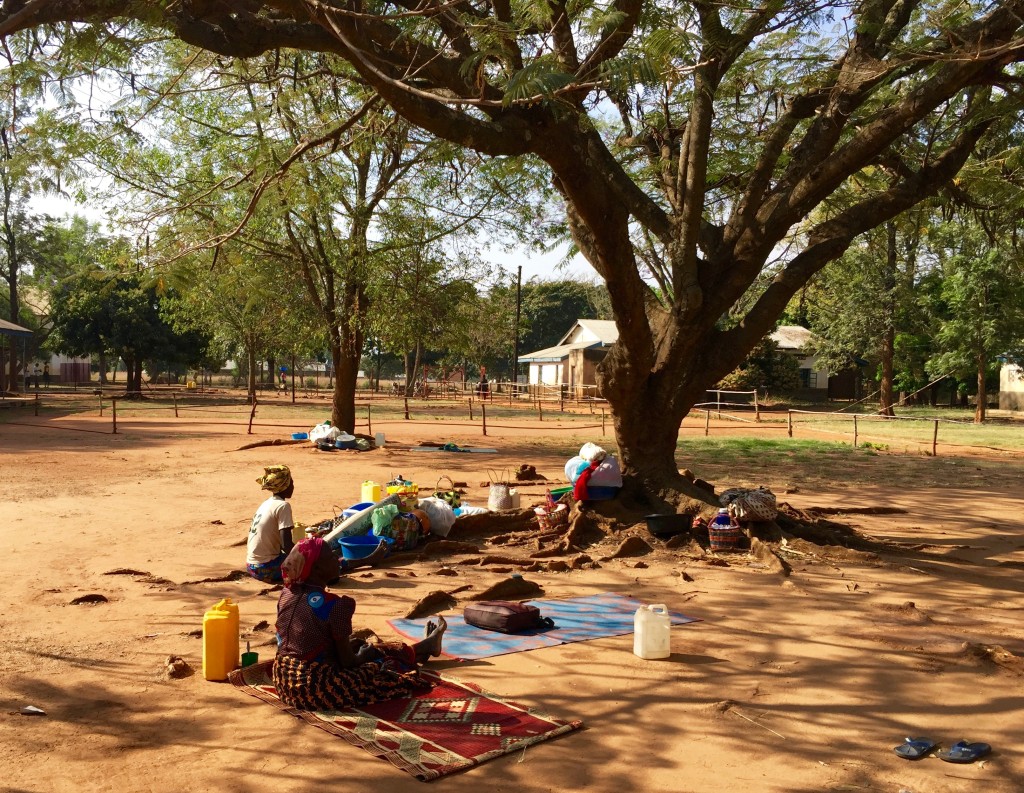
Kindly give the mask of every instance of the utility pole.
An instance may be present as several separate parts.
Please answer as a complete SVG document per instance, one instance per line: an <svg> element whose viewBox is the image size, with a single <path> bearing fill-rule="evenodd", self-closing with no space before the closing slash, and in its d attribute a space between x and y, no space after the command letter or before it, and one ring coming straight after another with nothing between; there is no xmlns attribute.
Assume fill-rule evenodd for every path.
<svg viewBox="0 0 1024 793"><path fill-rule="evenodd" d="M513 337L514 348L513 353L512 380L511 392L515 395L518 381L519 345L519 333L521 310L521 286L522 266L519 264L517 278L516 307Z"/></svg>

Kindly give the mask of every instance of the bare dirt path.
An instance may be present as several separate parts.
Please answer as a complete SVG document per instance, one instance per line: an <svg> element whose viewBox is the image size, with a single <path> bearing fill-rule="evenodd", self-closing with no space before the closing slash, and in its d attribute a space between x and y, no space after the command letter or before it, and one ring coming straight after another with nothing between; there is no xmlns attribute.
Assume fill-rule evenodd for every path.
<svg viewBox="0 0 1024 793"><path fill-rule="evenodd" d="M588 729L436 783L452 790L541 791L584 788L596 791L878 791L1018 793L1024 772L1022 581L1024 534L1017 464L1000 477L965 477L966 465L921 487L891 486L884 476L823 484L820 472L788 469L759 470L754 459L736 478L797 491L779 497L798 507L887 507L906 512L834 516L877 538L905 544L898 555L878 557L850 550L790 557L791 576L772 575L744 554L720 568L659 547L642 562L615 559L594 570L530 573L550 598L613 590L700 617L704 622L673 629L673 656L661 663L633 657L631 635L447 666L449 673L563 717L583 718ZM235 450L254 439L239 428L140 419L115 436L0 425L0 473L7 496L0 506L0 746L0 789L12 791L317 791L420 790L422 784L346 743L199 675L172 681L162 675L165 657L178 654L199 670L201 614L222 596L240 602L243 630L274 619L276 596L252 580L182 584L243 569L245 529L261 496L255 480L264 464L286 462L296 474L295 515L311 523L358 499L360 481L401 473L431 487L441 473L470 483L468 501L482 505L488 468L531 463L554 479L582 439L567 431L554 441L537 438L538 428L489 437L499 456L384 452L323 454L301 445ZM458 578L436 576L439 562L394 559L385 568L349 578L340 587L358 601L357 623L389 638L386 618L402 615L425 592L465 584L480 590L505 574L460 566ZM907 735L990 742L995 752L984 762L960 767L931 758L911 764L890 752ZM441 436L444 428L387 426L389 440L415 442ZM272 654L273 629L248 634L262 658ZM73 598L102 593L108 602L70 606ZM443 440L480 446L479 435L444 435ZM17 715L26 704L45 709L45 718ZM104 575L120 567L148 575ZM102 425L81 417L82 430Z"/></svg>

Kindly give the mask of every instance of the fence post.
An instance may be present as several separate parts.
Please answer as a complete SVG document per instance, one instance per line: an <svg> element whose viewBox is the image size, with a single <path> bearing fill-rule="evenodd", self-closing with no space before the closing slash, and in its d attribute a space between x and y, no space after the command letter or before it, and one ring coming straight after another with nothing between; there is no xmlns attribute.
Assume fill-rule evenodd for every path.
<svg viewBox="0 0 1024 793"><path fill-rule="evenodd" d="M172 392L172 396L174 404L174 414L177 419L179 415L176 392Z"/></svg>
<svg viewBox="0 0 1024 793"><path fill-rule="evenodd" d="M486 436L487 434L486 411L486 405L483 401L481 404L482 420L483 435Z"/></svg>
<svg viewBox="0 0 1024 793"><path fill-rule="evenodd" d="M469 418L472 422L474 418L473 409L473 401L471 396L468 401L469 413Z"/></svg>
<svg viewBox="0 0 1024 793"><path fill-rule="evenodd" d="M248 429L247 434L252 434L252 426L257 406L258 401L254 394L252 400L252 405L248 425Z"/></svg>
<svg viewBox="0 0 1024 793"><path fill-rule="evenodd" d="M788 409L787 413L788 431L788 435L791 439L793 436L793 430L792 411Z"/></svg>
<svg viewBox="0 0 1024 793"><path fill-rule="evenodd" d="M606 415L604 407L602 406L602 437L606 436L605 420L606 422Z"/></svg>
<svg viewBox="0 0 1024 793"><path fill-rule="evenodd" d="M39 394L38 391L35 395L34 406L34 415L37 416L39 415Z"/></svg>
<svg viewBox="0 0 1024 793"><path fill-rule="evenodd" d="M104 407L103 403L102 390L98 398L99 402L99 414L102 418L103 415Z"/></svg>
<svg viewBox="0 0 1024 793"><path fill-rule="evenodd" d="M112 400L112 434L118 434L117 427L117 399L115 396Z"/></svg>
<svg viewBox="0 0 1024 793"><path fill-rule="evenodd" d="M564 412L564 394L560 389L559 408L560 412Z"/></svg>
<svg viewBox="0 0 1024 793"><path fill-rule="evenodd" d="M373 435L372 426L371 404L369 402L366 407L367 407L367 423L368 435Z"/></svg>
<svg viewBox="0 0 1024 793"><path fill-rule="evenodd" d="M853 447L857 449L858 443L858 417L855 413L853 416L853 425L854 429L853 436Z"/></svg>
<svg viewBox="0 0 1024 793"><path fill-rule="evenodd" d="M407 422L410 419L409 414L408 397L404 397L404 418Z"/></svg>
<svg viewBox="0 0 1024 793"><path fill-rule="evenodd" d="M754 395L755 418L755 422L759 423L760 419L759 405L757 396L757 392L755 388Z"/></svg>
<svg viewBox="0 0 1024 793"><path fill-rule="evenodd" d="M705 411L705 434L706 438L709 434L710 416L710 411L709 409Z"/></svg>
<svg viewBox="0 0 1024 793"><path fill-rule="evenodd" d="M539 420L539 421L543 421L543 411L541 402L539 398L538 397L537 405Z"/></svg>
<svg viewBox="0 0 1024 793"><path fill-rule="evenodd" d="M934 421L933 434L933 443L932 452L933 456L937 456L937 439L939 422L936 418Z"/></svg>

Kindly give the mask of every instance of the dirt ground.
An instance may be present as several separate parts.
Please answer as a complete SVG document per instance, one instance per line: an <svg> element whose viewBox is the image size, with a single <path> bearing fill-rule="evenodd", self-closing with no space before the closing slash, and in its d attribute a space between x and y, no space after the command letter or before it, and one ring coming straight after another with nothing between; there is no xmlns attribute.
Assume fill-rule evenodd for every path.
<svg viewBox="0 0 1024 793"><path fill-rule="evenodd" d="M1024 778L1024 629L1021 624L1024 523L1017 479L896 489L880 484L782 492L793 471L778 471L765 483L796 508L880 508L891 513L830 516L888 544L892 552L877 554L798 545L784 556L794 569L785 577L745 554L695 558L656 541L646 557L605 561L598 569L526 573L551 598L610 591L669 606L704 621L672 629L672 657L662 662L635 658L630 635L463 663L434 664L445 672L561 717L583 719L586 729L431 784L453 791L760 791L1019 792ZM256 581L187 583L244 569L244 536L261 493L255 480L264 464L287 463L296 475L295 516L312 523L357 500L362 479L382 481L399 472L431 487L442 472L470 484L467 502L483 505L488 468L532 463L549 478L559 478L574 441L536 443L532 429L487 439L499 456L395 451L324 453L292 445L241 450L245 429L142 420L128 423L117 436L0 424L0 473L7 496L0 504L0 746L0 789L7 791L317 791L422 790L422 784L369 754L200 674L202 612L226 595L240 603L242 627L263 659L271 656L276 596ZM358 600L356 624L393 638L385 619L402 615L426 592L469 584L477 592L507 575L494 569L457 565L458 578L436 575L442 563L395 555L384 567L348 578L337 588ZM972 765L900 760L891 750L907 736L928 736L947 746L960 739L991 743L993 755ZM198 672L182 680L162 674L168 655L182 655ZM439 430L387 428L389 442L437 439ZM102 593L109 602L71 606L74 597ZM444 440L479 446L480 437L445 436ZM595 558L610 551L621 537L588 551ZM524 503L540 499L542 488L525 488ZM19 715L27 704L44 709L46 716ZM119 567L146 575L105 575ZM271 629L251 631L263 619Z"/></svg>

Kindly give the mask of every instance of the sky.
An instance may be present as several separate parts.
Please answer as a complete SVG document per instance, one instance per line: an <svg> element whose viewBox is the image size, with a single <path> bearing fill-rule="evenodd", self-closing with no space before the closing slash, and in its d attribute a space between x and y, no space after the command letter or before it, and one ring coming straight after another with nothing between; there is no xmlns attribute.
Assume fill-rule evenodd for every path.
<svg viewBox="0 0 1024 793"><path fill-rule="evenodd" d="M487 258L514 275L519 264L523 267L523 284L536 277L539 281L564 280L577 280L590 282L598 280L597 274L581 255L576 255L566 269L558 269L564 255L564 248L544 253L540 253L525 246L521 249L510 251L487 249ZM107 226L107 212L103 204L80 205L62 196L46 195L34 195L29 202L34 211L58 218L76 214L84 216L90 221Z"/></svg>

